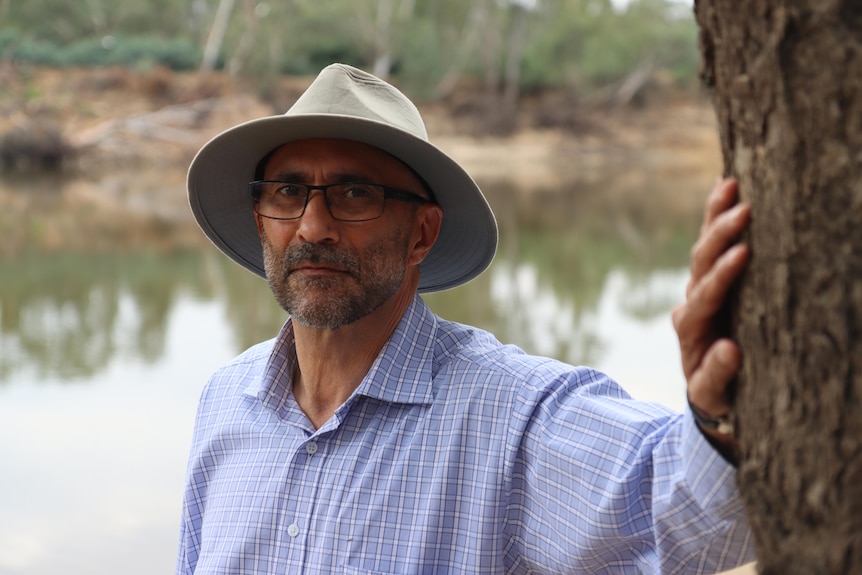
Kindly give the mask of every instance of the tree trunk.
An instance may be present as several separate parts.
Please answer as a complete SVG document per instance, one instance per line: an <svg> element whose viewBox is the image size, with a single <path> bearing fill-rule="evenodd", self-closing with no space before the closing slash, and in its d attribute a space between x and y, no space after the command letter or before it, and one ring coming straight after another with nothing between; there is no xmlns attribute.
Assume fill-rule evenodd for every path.
<svg viewBox="0 0 862 575"><path fill-rule="evenodd" d="M393 21L393 16L395 11L394 0L377 0L375 20L373 29L374 61L372 70L373 74L383 79L388 79L391 70L392 62L392 50L391 41Z"/></svg>
<svg viewBox="0 0 862 575"><path fill-rule="evenodd" d="M502 128L504 134L513 131L516 126L517 107L520 96L520 78L526 40L528 13L528 9L519 3L512 3L509 8L511 21L508 37L504 74L503 78L504 82L501 100L501 119L505 119Z"/></svg>
<svg viewBox="0 0 862 575"><path fill-rule="evenodd" d="M8 13L11 4L11 0L0 0L0 26L4 22Z"/></svg>
<svg viewBox="0 0 862 575"><path fill-rule="evenodd" d="M258 31L260 20L256 12L257 0L243 0L243 10L245 18L246 26L238 45L228 63L227 68L229 74L235 77L241 74L247 60L256 40L259 36Z"/></svg>
<svg viewBox="0 0 862 575"><path fill-rule="evenodd" d="M501 11L501 17L506 23L503 35L496 29L489 26L485 31L483 58L485 69L486 113L486 126L491 133L502 135L511 133L516 126L517 107L520 94L520 76L526 41L529 14L537 4L528 0L509 0L497 3L497 9ZM489 6L489 12L495 8Z"/></svg>
<svg viewBox="0 0 862 575"><path fill-rule="evenodd" d="M200 71L205 72L210 72L214 70L217 63L219 54L226 34L235 0L220 0L208 37L203 56Z"/></svg>
<svg viewBox="0 0 862 575"><path fill-rule="evenodd" d="M862 0L695 0L695 13L701 29L702 78L713 90L726 172L739 178L741 194L752 205L752 221L747 239L753 256L732 305L731 334L743 348L744 364L736 387L736 419L741 448L738 482L756 542L759 572L768 575L862 574Z"/></svg>
<svg viewBox="0 0 862 575"><path fill-rule="evenodd" d="M437 98L442 99L448 97L454 89L465 63L475 50L479 40L479 31L484 29L488 16L485 3L480 0L472 0L464 24L461 29L457 46L454 51L454 57L450 60L446 71L437 85L435 91Z"/></svg>
<svg viewBox="0 0 862 575"><path fill-rule="evenodd" d="M484 122L490 132L494 132L500 112L500 95L499 88L501 81L501 71L500 64L501 60L502 40L500 31L498 26L494 25L496 21L494 14L497 8L492 0L480 0L486 13L486 24L482 31L482 37L480 43L480 60L483 70L484 98Z"/></svg>

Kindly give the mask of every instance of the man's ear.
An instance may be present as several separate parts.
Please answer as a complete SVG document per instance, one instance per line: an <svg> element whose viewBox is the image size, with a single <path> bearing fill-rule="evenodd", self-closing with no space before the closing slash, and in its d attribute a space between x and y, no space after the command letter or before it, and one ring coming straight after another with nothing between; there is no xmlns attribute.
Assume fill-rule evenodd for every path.
<svg viewBox="0 0 862 575"><path fill-rule="evenodd" d="M435 204L424 204L417 209L416 220L417 224L414 230L412 246L408 259L408 264L418 266L425 258L438 238L442 223L443 213L441 207Z"/></svg>
<svg viewBox="0 0 862 575"><path fill-rule="evenodd" d="M261 216L255 211L254 214L258 231L260 237L262 241L265 234L263 227L262 220Z"/></svg>

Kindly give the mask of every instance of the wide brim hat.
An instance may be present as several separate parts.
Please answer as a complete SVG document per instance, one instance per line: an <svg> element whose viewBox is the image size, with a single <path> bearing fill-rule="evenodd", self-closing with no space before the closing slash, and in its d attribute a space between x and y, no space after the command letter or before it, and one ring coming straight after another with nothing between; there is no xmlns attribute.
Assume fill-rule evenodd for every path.
<svg viewBox="0 0 862 575"><path fill-rule="evenodd" d="M197 222L209 239L230 258L261 277L265 277L262 249L247 183L254 180L257 165L264 156L282 144L301 140L325 138L349 140L363 143L387 152L411 168L429 187L444 213L438 239L421 264L418 291L424 293L449 289L468 282L488 267L496 251L498 232L494 215L479 187L460 165L430 142L419 111L408 98L393 86L366 72L343 64L334 64L325 68L296 102L285 114L252 120L224 131L205 144L192 161L187 180L190 206Z"/></svg>

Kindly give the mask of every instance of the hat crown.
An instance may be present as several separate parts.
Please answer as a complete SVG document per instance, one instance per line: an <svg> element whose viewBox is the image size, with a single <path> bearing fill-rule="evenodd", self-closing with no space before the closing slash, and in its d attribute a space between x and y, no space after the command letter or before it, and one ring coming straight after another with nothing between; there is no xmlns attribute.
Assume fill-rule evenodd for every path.
<svg viewBox="0 0 862 575"><path fill-rule="evenodd" d="M380 122L402 130L422 139L428 141L427 131L418 109L403 93L390 84L362 70L343 64L333 64L323 69L316 79L284 115L289 116L316 114L327 114L353 117Z"/></svg>

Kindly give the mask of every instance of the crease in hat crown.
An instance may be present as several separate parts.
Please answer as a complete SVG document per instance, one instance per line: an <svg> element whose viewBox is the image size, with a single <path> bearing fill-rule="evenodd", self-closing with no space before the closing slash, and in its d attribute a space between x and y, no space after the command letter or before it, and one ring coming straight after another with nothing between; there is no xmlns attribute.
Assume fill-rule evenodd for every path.
<svg viewBox="0 0 862 575"><path fill-rule="evenodd" d="M405 95L392 85L364 71L341 64L333 64L324 69L309 87L286 112L286 116L321 113L361 117L394 125L428 142L427 131L418 109Z"/></svg>
<svg viewBox="0 0 862 575"><path fill-rule="evenodd" d="M419 293L449 289L470 281L490 265L497 247L497 227L493 213L479 187L459 164L430 142L419 110L403 93L390 84L364 71L342 64L333 64L324 68L286 113L252 120L224 131L202 147L190 165L188 176L189 203L196 221L210 240L230 258L259 276L265 277L261 244L247 188L259 161L272 150L288 142L321 138L342 139L365 143L390 154L411 168L429 187L444 212L439 237L420 266Z"/></svg>

